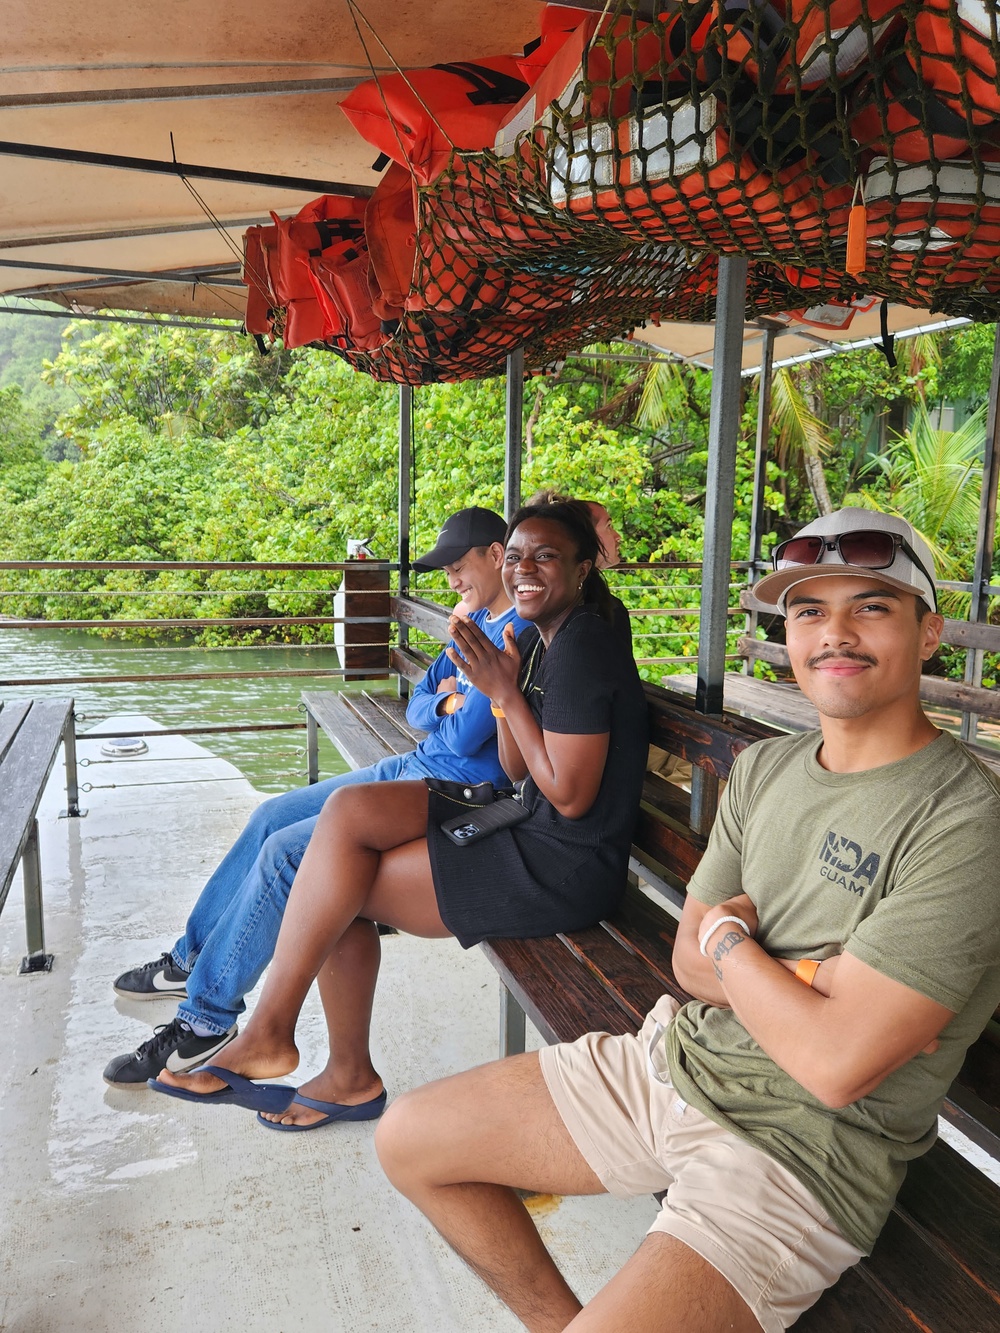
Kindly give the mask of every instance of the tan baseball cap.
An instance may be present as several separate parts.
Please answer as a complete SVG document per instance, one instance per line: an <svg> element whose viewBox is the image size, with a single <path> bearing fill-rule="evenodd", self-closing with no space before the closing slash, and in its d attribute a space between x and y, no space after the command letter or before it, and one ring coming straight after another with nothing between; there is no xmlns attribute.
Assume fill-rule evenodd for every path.
<svg viewBox="0 0 1000 1333"><path fill-rule="evenodd" d="M791 539L776 548L776 569L754 585L752 591L757 599L785 616L787 593L796 585L821 576L858 575L919 596L936 612L934 559L929 546L909 522L899 517L857 507L848 507L813 520ZM806 537L821 540L806 543L797 552L795 544ZM878 535L889 538L883 551L878 550Z"/></svg>

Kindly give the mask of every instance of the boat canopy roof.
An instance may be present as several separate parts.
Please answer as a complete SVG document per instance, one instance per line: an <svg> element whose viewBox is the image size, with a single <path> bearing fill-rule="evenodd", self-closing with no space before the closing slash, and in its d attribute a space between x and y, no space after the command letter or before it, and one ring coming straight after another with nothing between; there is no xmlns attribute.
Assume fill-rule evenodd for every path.
<svg viewBox="0 0 1000 1333"><path fill-rule="evenodd" d="M376 155L338 109L350 89L376 72L470 59L490 51L518 51L537 34L539 0L506 0L502 6L440 0L365 0L363 5L304 0L292 8L264 0L176 0L167 6L148 0L7 0L0 72L0 139L4 144L0 216L0 294L23 293L90 307L242 318L246 288L234 288L245 227L269 220L269 210L292 215L325 185L373 188L379 177L371 168ZM179 162L313 181L309 188L192 177L193 194L178 175L11 154L10 145L30 145L170 163L173 153ZM83 287L95 274L66 274L61 265L148 274L198 274L198 284L148 280ZM40 269L5 267L13 261L43 265ZM375 33L392 49L390 60Z"/></svg>
<svg viewBox="0 0 1000 1333"><path fill-rule="evenodd" d="M521 50L538 34L540 0L510 0L498 7L453 0L302 1L292 9L259 0L177 0L167 7L144 0L124 6L112 0L7 0L0 82L0 148L4 184L0 203L0 309L42 298L79 313L110 310L241 320L247 294L238 277L245 228L268 220L270 210L289 217L315 194L340 189L365 194L378 183L374 152L338 108L345 95L371 75ZM829 354L849 342L879 338L881 325L877 306L840 332L779 315L776 362ZM712 325L665 324L636 331L638 337L679 358L711 366ZM892 305L887 328L897 335L943 324L945 317ZM744 372L757 367L762 327L749 325L744 340ZM210 170L198 175L169 167L171 161ZM602 8L596 0L578 0L578 8Z"/></svg>

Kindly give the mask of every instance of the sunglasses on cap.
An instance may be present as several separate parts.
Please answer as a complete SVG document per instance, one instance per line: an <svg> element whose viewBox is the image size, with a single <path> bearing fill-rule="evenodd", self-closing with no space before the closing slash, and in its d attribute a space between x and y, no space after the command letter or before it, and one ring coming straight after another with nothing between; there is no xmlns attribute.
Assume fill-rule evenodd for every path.
<svg viewBox="0 0 1000 1333"><path fill-rule="evenodd" d="M843 564L875 570L887 569L895 562L897 551L902 550L915 566L928 580L932 590L935 584L911 545L899 534L883 531L863 529L843 533L830 538L818 535L804 535L791 538L779 544L772 553L772 564L776 571L795 566L819 565L826 551L836 551Z"/></svg>

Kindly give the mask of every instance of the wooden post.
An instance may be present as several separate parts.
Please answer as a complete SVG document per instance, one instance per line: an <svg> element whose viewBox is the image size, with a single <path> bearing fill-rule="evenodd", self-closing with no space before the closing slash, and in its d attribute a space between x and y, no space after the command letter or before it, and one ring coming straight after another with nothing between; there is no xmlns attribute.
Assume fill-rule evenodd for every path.
<svg viewBox="0 0 1000 1333"><path fill-rule="evenodd" d="M389 661L390 600L388 562L367 559L349 561L345 566L342 585L345 618L343 664L346 678L386 679L390 674Z"/></svg>

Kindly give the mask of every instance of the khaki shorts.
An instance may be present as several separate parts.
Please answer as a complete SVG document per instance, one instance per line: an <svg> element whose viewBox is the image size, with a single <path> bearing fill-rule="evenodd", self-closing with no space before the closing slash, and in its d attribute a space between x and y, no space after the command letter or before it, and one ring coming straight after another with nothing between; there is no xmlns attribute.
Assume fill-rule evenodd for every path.
<svg viewBox="0 0 1000 1333"><path fill-rule="evenodd" d="M543 1048L539 1053L542 1073L553 1101L579 1151L610 1194L622 1197L667 1191L651 1231L668 1234L698 1253L734 1287L767 1333L789 1328L863 1254L843 1237L820 1204L785 1167L682 1101L671 1085L658 1032L670 1023L680 1006L665 995L649 1015L638 1037L614 1037L594 1032L573 1043ZM657 1076L652 1077L646 1053L652 1042Z"/></svg>

